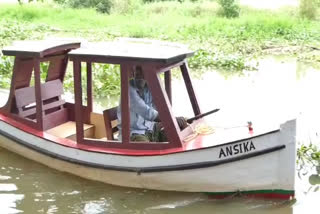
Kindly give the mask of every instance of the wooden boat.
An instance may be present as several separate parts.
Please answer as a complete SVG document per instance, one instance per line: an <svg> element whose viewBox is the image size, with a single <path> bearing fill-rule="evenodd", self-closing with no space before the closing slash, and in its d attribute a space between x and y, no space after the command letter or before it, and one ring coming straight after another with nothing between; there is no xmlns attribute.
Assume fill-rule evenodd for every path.
<svg viewBox="0 0 320 214"><path fill-rule="evenodd" d="M15 61L9 98L5 106L0 109L0 145L11 151L55 169L77 175L89 179L121 186L159 190L193 192L205 192L217 197L223 197L234 194L241 194L253 196L272 197L287 199L294 196L294 187L296 150L295 146L296 120L287 121L275 128L260 128L259 123L253 126L234 129L218 130L212 133L194 133L205 122L205 118L194 120L185 130L180 131L172 111L171 74L173 68L180 68L195 117L202 114L190 76L186 60L194 53L183 46L167 43L148 41L131 40L106 43L87 44L87 47L80 47L80 43L67 41L50 41L20 42L2 50L4 55L15 56ZM169 142L130 142L129 94L128 90L132 67L139 64L145 72L145 76L151 91ZM116 119L115 108L107 109L102 114L93 112L92 63L120 64L121 78L121 89L122 141L118 141L114 135L116 131ZM69 59L73 62L75 103L65 102L62 98L64 77ZM45 80L41 80L40 62L49 62L49 68ZM81 75L85 72L87 87L83 89ZM84 102L83 91L86 92L86 102ZM160 78L158 74L164 74L164 78ZM86 70L81 68L85 62ZM34 75L34 81L30 81Z"/></svg>

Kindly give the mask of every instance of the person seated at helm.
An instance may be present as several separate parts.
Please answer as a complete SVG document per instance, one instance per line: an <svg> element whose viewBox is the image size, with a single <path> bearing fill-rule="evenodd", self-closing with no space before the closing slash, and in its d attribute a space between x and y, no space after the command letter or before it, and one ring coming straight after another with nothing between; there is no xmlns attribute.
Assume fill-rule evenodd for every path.
<svg viewBox="0 0 320 214"><path fill-rule="evenodd" d="M167 141L164 130L159 118L159 114L153 102L152 96L144 76L141 66L136 66L134 70L133 77L129 82L130 112L130 141L144 141L148 142L152 141L157 142L163 142ZM118 123L119 133L119 138L121 141L121 103L117 110ZM182 117L176 117L180 129L184 129L187 125L186 119Z"/></svg>

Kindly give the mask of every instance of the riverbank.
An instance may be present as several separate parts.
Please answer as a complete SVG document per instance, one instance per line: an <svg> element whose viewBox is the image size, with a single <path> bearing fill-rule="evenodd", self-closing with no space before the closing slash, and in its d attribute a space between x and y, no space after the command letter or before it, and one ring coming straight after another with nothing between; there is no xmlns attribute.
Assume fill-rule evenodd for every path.
<svg viewBox="0 0 320 214"><path fill-rule="evenodd" d="M199 50L190 65L194 67L211 67L241 70L251 68L246 65L247 59L262 54L265 49L275 52L289 50L288 55L303 54L303 59L309 58L304 54L320 47L320 22L316 20L308 20L299 18L297 7L288 7L277 10L257 9L241 6L240 18L228 19L218 15L219 5L215 2L208 1L198 2L158 2L147 4L142 4L137 1L130 1L132 4L115 7L110 15L101 14L92 9L72 9L54 4L25 4L21 6L14 4L2 4L0 10L1 23L6 22L16 22L11 24L34 28L32 33L39 31L42 37L55 36L79 37L97 41L113 39L119 37L128 37L149 38L180 42L190 45L192 49ZM15 34L6 41L16 39ZM302 54L300 48L296 50L296 46L304 48ZM11 28L13 32L17 26ZM26 39L32 35L25 35ZM312 47L310 49L304 47Z"/></svg>

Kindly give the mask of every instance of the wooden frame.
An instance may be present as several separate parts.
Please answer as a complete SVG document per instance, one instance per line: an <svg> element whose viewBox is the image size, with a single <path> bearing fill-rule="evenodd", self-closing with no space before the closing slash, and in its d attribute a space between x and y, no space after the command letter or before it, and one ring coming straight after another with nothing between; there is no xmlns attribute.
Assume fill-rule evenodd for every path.
<svg viewBox="0 0 320 214"><path fill-rule="evenodd" d="M5 106L0 109L0 112L13 118L20 118L18 120L40 131L43 131L66 120L67 114L67 110L62 114L53 113L49 115L45 116L44 113L43 93L46 93L42 86L40 75L40 63L47 61L49 62L48 74L44 84L54 80L59 80L63 82L67 66L68 60L67 54L70 50L81 47L79 42L61 41L52 41L54 42L44 41L24 41L16 45L17 46L8 47L2 50L3 54L15 57L11 86L8 101ZM30 83L34 71L34 84L35 82L34 90L36 107L36 113L35 122L25 118L17 116L19 112L16 102L15 94L16 90L30 87ZM26 44L26 47L22 46Z"/></svg>

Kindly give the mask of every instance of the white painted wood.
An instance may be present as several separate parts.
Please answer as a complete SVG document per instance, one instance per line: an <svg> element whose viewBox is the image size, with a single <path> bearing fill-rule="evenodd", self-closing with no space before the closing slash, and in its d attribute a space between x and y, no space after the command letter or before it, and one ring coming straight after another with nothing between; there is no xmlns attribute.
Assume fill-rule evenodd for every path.
<svg viewBox="0 0 320 214"><path fill-rule="evenodd" d="M247 154L280 145L285 145L285 148L274 152L216 166L203 168L162 172L146 173L129 172L90 167L69 162L50 157L28 148L1 135L0 136L0 146L12 151L32 160L36 161L58 170L74 174L89 179L116 185L151 189L181 191L196 192L221 192L251 190L275 189L294 190L295 165L296 151L295 145L296 121L292 120L281 126L280 132L276 132L251 139L255 147L255 151L248 151ZM243 155L243 153L219 158L222 148L224 149L229 146L239 145L248 141L246 141L199 150L165 155L145 156L133 156L106 154L80 150L60 145L31 135L0 121L0 130L21 139L30 146L50 152L66 159L71 159L96 165L106 166L129 167L151 167L172 166L182 164L190 164L211 161L225 160Z"/></svg>

